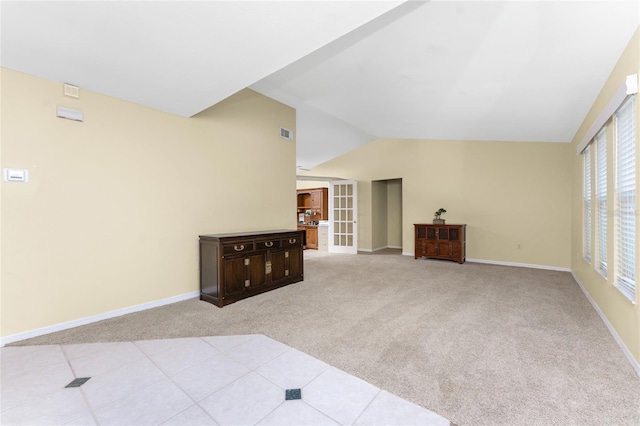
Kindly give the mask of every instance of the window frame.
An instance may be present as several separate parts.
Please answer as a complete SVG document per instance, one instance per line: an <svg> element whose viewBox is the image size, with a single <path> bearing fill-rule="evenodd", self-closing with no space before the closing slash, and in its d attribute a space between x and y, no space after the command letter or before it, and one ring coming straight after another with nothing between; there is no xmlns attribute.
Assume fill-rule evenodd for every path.
<svg viewBox="0 0 640 426"><path fill-rule="evenodd" d="M608 228L608 220L609 212L608 208L607 165L607 144L606 131L607 127L605 125L594 138L595 156L595 175L593 176L595 180L594 190L595 222L595 230L594 253L595 256L594 267L605 279L607 277L608 247L608 240L607 236Z"/></svg>
<svg viewBox="0 0 640 426"><path fill-rule="evenodd" d="M591 147L591 143L583 150L583 198L582 196L583 230L583 259L589 263L591 263L592 257L592 250L591 246L592 240L592 186Z"/></svg>
<svg viewBox="0 0 640 426"><path fill-rule="evenodd" d="M636 149L635 96L629 96L614 114L614 196L616 213L614 223L614 255L615 263L613 285L634 304L637 296L636 275L636 231L637 227L636 214L637 178ZM620 123L627 119L629 123Z"/></svg>

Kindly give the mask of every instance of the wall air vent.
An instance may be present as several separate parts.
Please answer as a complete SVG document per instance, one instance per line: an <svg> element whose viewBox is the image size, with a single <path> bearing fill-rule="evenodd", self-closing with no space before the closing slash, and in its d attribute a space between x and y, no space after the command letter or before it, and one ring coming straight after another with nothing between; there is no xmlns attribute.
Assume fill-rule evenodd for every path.
<svg viewBox="0 0 640 426"><path fill-rule="evenodd" d="M291 130L281 127L280 130L280 135L281 137L289 140L293 140L293 134Z"/></svg>
<svg viewBox="0 0 640 426"><path fill-rule="evenodd" d="M65 83L63 86L63 91L64 95L70 97L78 99L79 97L79 87Z"/></svg>

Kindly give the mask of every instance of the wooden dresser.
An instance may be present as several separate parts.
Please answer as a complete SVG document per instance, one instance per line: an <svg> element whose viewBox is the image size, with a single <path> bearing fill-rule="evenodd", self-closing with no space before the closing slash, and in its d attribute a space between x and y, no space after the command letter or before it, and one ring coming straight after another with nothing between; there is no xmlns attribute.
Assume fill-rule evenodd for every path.
<svg viewBox="0 0 640 426"><path fill-rule="evenodd" d="M437 225L435 224L414 224L415 230L415 259L422 257L438 259L443 259L455 261L461 264L464 263L466 255L466 224Z"/></svg>
<svg viewBox="0 0 640 426"><path fill-rule="evenodd" d="M200 299L207 301L221 307L239 300L303 280L303 239L304 231L290 230L204 235L199 236L200 262Z"/></svg>

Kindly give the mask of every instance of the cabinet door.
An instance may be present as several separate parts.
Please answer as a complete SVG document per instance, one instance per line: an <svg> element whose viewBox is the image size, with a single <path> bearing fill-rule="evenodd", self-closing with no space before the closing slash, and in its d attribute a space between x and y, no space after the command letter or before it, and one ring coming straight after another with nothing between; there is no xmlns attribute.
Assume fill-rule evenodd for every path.
<svg viewBox="0 0 640 426"><path fill-rule="evenodd" d="M457 227L452 227L449 231L449 240L452 241L461 241L461 228Z"/></svg>
<svg viewBox="0 0 640 426"><path fill-rule="evenodd" d="M311 206L312 210L319 210L322 206L322 191L314 191L312 192L311 193Z"/></svg>
<svg viewBox="0 0 640 426"><path fill-rule="evenodd" d="M461 260L462 256L462 244L458 241L452 241L451 244L451 254L452 252L451 258L457 260L457 261Z"/></svg>
<svg viewBox="0 0 640 426"><path fill-rule="evenodd" d="M318 239L317 228L307 228L306 231L306 244L307 248L313 249L317 249L318 247Z"/></svg>
<svg viewBox="0 0 640 426"><path fill-rule="evenodd" d="M451 243L444 241L426 241L426 256L429 257L445 258L446 259L450 258L452 254L452 247Z"/></svg>
<svg viewBox="0 0 640 426"><path fill-rule="evenodd" d="M293 247L286 250L275 250L271 252L271 284L276 285L284 280L288 280L293 277L298 277L302 275L303 267L303 252L302 247Z"/></svg>
<svg viewBox="0 0 640 426"><path fill-rule="evenodd" d="M426 228L426 238L429 240L436 240L437 238L437 228L435 227L431 227L431 226Z"/></svg>
<svg viewBox="0 0 640 426"><path fill-rule="evenodd" d="M270 252L271 272L271 284L276 284L285 278L285 272L286 268L285 259L286 261L285 254L288 250L274 250Z"/></svg>
<svg viewBox="0 0 640 426"><path fill-rule="evenodd" d="M296 247L289 250L288 255L288 277L298 277L302 275L303 269L303 252L301 247Z"/></svg>
<svg viewBox="0 0 640 426"><path fill-rule="evenodd" d="M450 259L452 256L452 245L449 241L444 242L442 241L438 243L438 256L443 258Z"/></svg>
<svg viewBox="0 0 640 426"><path fill-rule="evenodd" d="M223 260L224 291L224 295L223 297L235 295L244 291L245 285L245 257L228 257Z"/></svg>
<svg viewBox="0 0 640 426"><path fill-rule="evenodd" d="M248 257L249 263L247 266L248 271L249 287L252 289L261 287L266 284L266 255L265 251L260 253L253 254Z"/></svg>
<svg viewBox="0 0 640 426"><path fill-rule="evenodd" d="M415 245L416 243L415 250L415 256L413 257L417 258L427 256L427 243L425 239L417 239Z"/></svg>
<svg viewBox="0 0 640 426"><path fill-rule="evenodd" d="M436 242L427 240L426 242L425 240L425 256L428 257L437 257L439 252L438 247L438 243Z"/></svg>

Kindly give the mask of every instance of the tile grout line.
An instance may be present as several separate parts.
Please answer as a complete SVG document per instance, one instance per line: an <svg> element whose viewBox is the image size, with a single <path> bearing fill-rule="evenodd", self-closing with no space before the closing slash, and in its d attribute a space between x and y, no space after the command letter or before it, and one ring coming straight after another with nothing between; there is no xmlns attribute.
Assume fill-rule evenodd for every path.
<svg viewBox="0 0 640 426"><path fill-rule="evenodd" d="M96 424L100 424L96 411L116 402L124 399L134 394L158 383L163 380L163 378L156 380L139 389L126 394L116 399L98 406L94 408L92 404L87 400L88 405L93 417L96 421ZM126 342L133 344L135 348L139 351L159 370L161 374L168 378L163 370L153 362L145 352L136 345L134 340L130 342ZM126 365L139 361L138 359L134 361L126 362L124 364L120 364L115 370L110 370L112 372L121 368ZM108 342L111 343L121 343L119 342ZM74 374L75 377L75 371Z"/></svg>
<svg viewBox="0 0 640 426"><path fill-rule="evenodd" d="M150 356L150 354L148 354L136 345L136 346L145 356L164 376L169 382L175 386L188 398L194 403L183 410L168 417L157 423L159 425L166 422L175 417L194 406L198 406L202 410L212 419L218 424L217 420L212 417L208 412L201 407L197 401L179 385L173 380L171 376L160 367ZM161 351L155 353L155 354L163 352L172 348L176 346L176 344ZM161 379L157 381L142 389L145 389L150 386L159 382L165 379ZM194 366L195 364L178 371L173 374L176 374L186 369ZM202 340L201 338L198 339Z"/></svg>
<svg viewBox="0 0 640 426"><path fill-rule="evenodd" d="M266 362L253 368L247 365L240 360L227 353L227 351L249 342L254 339L257 335L245 341L230 347L225 350L220 349L214 345L200 337L200 339L215 349L219 351L220 354L226 357L230 360L237 363L247 369L247 373L244 374L204 397L196 403L202 410L218 424L221 423L203 407L198 403L204 400L219 392L252 373L254 373L280 388L284 391L281 387L265 377L256 371L260 367L286 353L289 349L285 350L283 353L278 355ZM282 405L286 401L283 401L264 417L259 420L254 425L258 423ZM216 336L207 336L211 338ZM264 336L272 340L268 336Z"/></svg>
<svg viewBox="0 0 640 426"><path fill-rule="evenodd" d="M98 420L97 415L94 411L93 407L88 398L86 394L80 385L79 389L83 399L88 409L90 414L96 425L98 425L101 423ZM74 378L77 378L77 375L74 369L70 359L68 357L69 354L64 350L64 345L58 345L69 367ZM83 416L79 416L71 420L71 421L75 420Z"/></svg>
<svg viewBox="0 0 640 426"><path fill-rule="evenodd" d="M356 418L352 424L355 424L358 420L371 405L376 398L382 393L382 389L377 387L378 391L369 402L363 409L359 415Z"/></svg>

